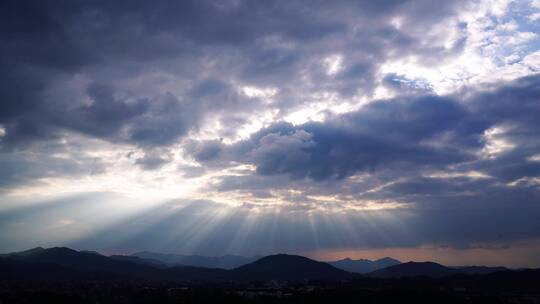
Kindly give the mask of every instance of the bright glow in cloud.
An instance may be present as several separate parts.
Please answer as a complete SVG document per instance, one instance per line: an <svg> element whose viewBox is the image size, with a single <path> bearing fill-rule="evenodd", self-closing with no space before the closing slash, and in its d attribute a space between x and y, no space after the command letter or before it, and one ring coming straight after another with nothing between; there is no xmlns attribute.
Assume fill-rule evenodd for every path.
<svg viewBox="0 0 540 304"><path fill-rule="evenodd" d="M323 62L326 68L326 71L327 75L334 75L340 72L343 68L343 56L338 54L337 54L326 57Z"/></svg>
<svg viewBox="0 0 540 304"><path fill-rule="evenodd" d="M452 178L466 177L472 179L481 179L490 178L490 176L482 172L476 171L469 171L467 172L439 172L427 174L426 177L433 178L439 178L443 179Z"/></svg>
<svg viewBox="0 0 540 304"><path fill-rule="evenodd" d="M246 96L251 97L266 99L268 99L274 96L278 93L278 89L274 88L260 88L252 86L244 86L243 88L242 86L242 91Z"/></svg>
<svg viewBox="0 0 540 304"><path fill-rule="evenodd" d="M503 153L515 147L516 146L509 142L504 138L504 135L507 130L502 127L494 127L485 131L483 138L485 145L483 151L482 149L482 154L486 157L491 158L495 157L499 154Z"/></svg>
<svg viewBox="0 0 540 304"><path fill-rule="evenodd" d="M540 154L535 154L537 155L534 155L528 158L529 161L533 161L540 162Z"/></svg>

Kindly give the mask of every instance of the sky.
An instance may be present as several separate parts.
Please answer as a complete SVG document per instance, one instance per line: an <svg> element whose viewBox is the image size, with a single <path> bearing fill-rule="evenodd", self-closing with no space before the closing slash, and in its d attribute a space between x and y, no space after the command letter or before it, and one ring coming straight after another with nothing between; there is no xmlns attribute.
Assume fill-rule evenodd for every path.
<svg viewBox="0 0 540 304"><path fill-rule="evenodd" d="M108 253L130 253L142 250L201 255L295 253L321 259L394 257L403 260L430 260L452 265L504 265L512 267L540 267L540 0L409 1L405 0L357 1L252 1L246 0L148 1L6 0L0 6L0 253L40 246L65 246Z"/></svg>

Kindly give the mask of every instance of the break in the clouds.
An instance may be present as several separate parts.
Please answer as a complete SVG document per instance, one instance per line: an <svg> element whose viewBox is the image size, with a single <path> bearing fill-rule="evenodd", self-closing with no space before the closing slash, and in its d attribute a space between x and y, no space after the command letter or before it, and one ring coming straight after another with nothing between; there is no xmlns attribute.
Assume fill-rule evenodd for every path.
<svg viewBox="0 0 540 304"><path fill-rule="evenodd" d="M0 249L7 251L38 245L67 244L113 252L147 249L208 254L253 254L285 251L302 253L431 248L467 251L480 247L495 253L518 242L532 256L540 235L540 46L538 18L540 5L537 0L417 1L224 1L3 1L0 5L0 212ZM514 254L510 263L535 263Z"/></svg>

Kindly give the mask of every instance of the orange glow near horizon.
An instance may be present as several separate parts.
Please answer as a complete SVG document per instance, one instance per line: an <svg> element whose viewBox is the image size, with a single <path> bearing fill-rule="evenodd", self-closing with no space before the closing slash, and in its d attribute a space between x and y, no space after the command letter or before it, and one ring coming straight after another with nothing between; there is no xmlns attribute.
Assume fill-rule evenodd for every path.
<svg viewBox="0 0 540 304"><path fill-rule="evenodd" d="M352 248L319 250L304 253L305 255L317 260L324 261L331 261L345 258L358 259L366 259L375 260L385 257L389 257L397 259L403 262L412 261L433 261L444 265L451 266L484 265L482 266L504 266L514 268L521 268L525 267L536 268L540 267L540 239L513 242L505 245L485 244L468 248L459 248L428 246L424 246L405 248L356 249Z"/></svg>

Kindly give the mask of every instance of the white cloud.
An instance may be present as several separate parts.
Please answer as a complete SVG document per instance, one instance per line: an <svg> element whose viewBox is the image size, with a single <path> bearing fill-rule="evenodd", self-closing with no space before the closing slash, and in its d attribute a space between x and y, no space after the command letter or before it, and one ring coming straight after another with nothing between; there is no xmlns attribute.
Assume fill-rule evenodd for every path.
<svg viewBox="0 0 540 304"><path fill-rule="evenodd" d="M427 65L422 62L422 58L414 55L382 64L381 70L383 74L394 73L406 76L411 79L421 79L429 82L436 93L441 95L451 93L465 86L478 85L484 83L493 83L498 81L515 79L530 74L532 70L538 70L537 55L527 48L530 43L538 38L538 34L527 30L522 30L520 25L515 19L526 12L509 11L511 1L482 1L464 7L463 11L454 19L435 29L439 36L446 37L445 48L452 46L463 34L466 39L463 50L449 60L443 60L439 63ZM461 33L457 31L460 23L466 24Z"/></svg>
<svg viewBox="0 0 540 304"><path fill-rule="evenodd" d="M327 75L334 75L340 72L343 68L343 56L339 54L335 54L325 58L323 61L326 68L326 71Z"/></svg>
<svg viewBox="0 0 540 304"><path fill-rule="evenodd" d="M257 98L268 99L274 96L278 93L278 89L276 88L263 88L252 86L243 86L241 89L244 94L249 97L253 97Z"/></svg>
<svg viewBox="0 0 540 304"><path fill-rule="evenodd" d="M493 158L500 154L508 151L516 147L515 145L507 140L503 135L508 131L505 127L497 126L489 129L484 132L483 139L484 143L484 147L481 152L482 156L489 158Z"/></svg>

